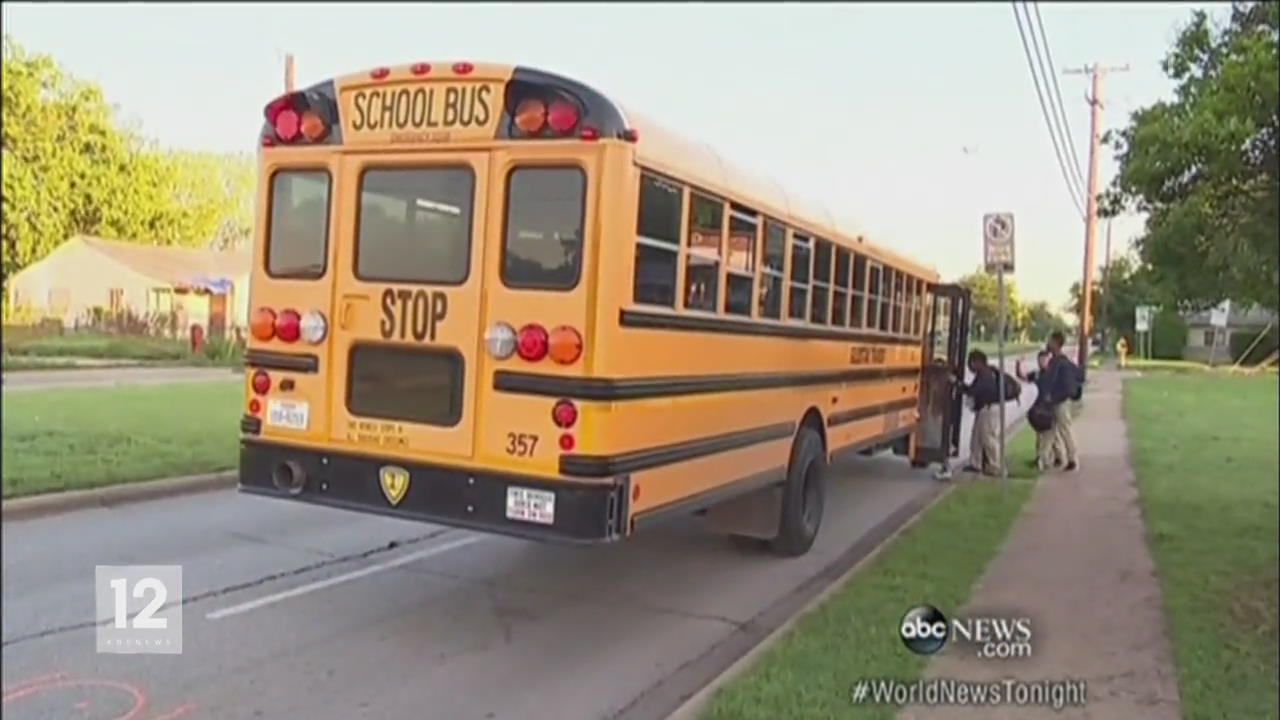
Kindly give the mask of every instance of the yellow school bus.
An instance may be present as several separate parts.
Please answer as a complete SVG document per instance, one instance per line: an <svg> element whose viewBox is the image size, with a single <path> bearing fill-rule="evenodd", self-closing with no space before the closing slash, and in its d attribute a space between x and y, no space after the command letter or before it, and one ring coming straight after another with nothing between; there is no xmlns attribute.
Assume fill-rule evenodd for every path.
<svg viewBox="0 0 1280 720"><path fill-rule="evenodd" d="M260 138L260 174L239 485L246 492L522 537L588 542L616 541L661 518L696 512L728 534L762 539L783 555L807 552L820 528L828 462L837 453L893 448L919 466L955 454L960 404L946 377L962 368L968 297L934 272L839 224L824 209L736 169L709 149L646 122L580 81L525 67L464 62L424 62L341 76L269 102Z"/></svg>

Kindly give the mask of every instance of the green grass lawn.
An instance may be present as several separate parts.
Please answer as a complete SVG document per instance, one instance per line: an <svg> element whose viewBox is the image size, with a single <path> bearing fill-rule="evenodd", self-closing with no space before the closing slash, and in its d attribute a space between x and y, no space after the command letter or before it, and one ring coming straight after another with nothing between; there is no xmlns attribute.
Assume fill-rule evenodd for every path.
<svg viewBox="0 0 1280 720"><path fill-rule="evenodd" d="M233 382L35 390L4 392L0 475L4 498L230 469L237 463L238 425L243 399L243 385Z"/></svg>
<svg viewBox="0 0 1280 720"><path fill-rule="evenodd" d="M949 614L966 603L972 587L997 551L1034 486L1035 472L1026 466L1034 457L1034 435L1024 428L1011 439L1009 451L1010 480L1008 494L1003 494L998 480L962 481L820 606L804 617L750 669L718 691L702 717L718 720L777 720L783 718L893 718L896 707L852 704L849 697L850 685L859 678L882 676L910 679L920 676L928 657L915 655L902 645L896 626L910 606L929 602Z"/></svg>
<svg viewBox="0 0 1280 720"><path fill-rule="evenodd" d="M1124 390L1131 449L1148 535L1160 579L1178 673L1185 718L1277 718L1277 666L1280 542L1277 435L1277 381L1274 376L1248 377L1200 373L1193 375L1151 375L1126 381Z"/></svg>

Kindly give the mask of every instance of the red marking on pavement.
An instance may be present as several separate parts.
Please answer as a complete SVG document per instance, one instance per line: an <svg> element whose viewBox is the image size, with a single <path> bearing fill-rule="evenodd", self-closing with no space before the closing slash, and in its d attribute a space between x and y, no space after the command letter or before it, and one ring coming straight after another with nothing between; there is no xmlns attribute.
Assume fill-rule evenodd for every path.
<svg viewBox="0 0 1280 720"><path fill-rule="evenodd" d="M178 707L166 714L154 718L151 720L176 720L181 717L196 709L196 704L189 703Z"/></svg>
<svg viewBox="0 0 1280 720"><path fill-rule="evenodd" d="M4 691L0 704L7 705L11 702L49 691L61 689L90 688L102 688L121 691L132 699L133 705L125 714L116 716L110 720L144 720L141 716L147 710L148 700L146 694L140 689L132 685L119 681L87 678L81 679L69 679L65 673L51 673L18 684ZM153 717L149 720L178 720L194 711L197 706L192 703L186 703L164 714ZM90 701L82 701L73 706L79 710L92 710Z"/></svg>
<svg viewBox="0 0 1280 720"><path fill-rule="evenodd" d="M10 694L30 686L38 685L42 685L49 682L62 679L67 676L63 673L51 673L21 682L7 689L3 690L3 697L0 702L8 702Z"/></svg>

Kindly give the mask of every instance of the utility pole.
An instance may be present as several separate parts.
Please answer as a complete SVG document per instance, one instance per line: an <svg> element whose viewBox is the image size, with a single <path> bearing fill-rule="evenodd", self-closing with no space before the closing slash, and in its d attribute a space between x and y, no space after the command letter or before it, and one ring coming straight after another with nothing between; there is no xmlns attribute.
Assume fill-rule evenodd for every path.
<svg viewBox="0 0 1280 720"><path fill-rule="evenodd" d="M1100 332L1101 336L1100 348L1104 353L1108 347L1107 340L1107 311L1110 304L1112 272L1111 263L1112 259L1111 242L1112 219L1108 218L1103 270L1103 294L1100 312L1101 323Z"/></svg>
<svg viewBox="0 0 1280 720"><path fill-rule="evenodd" d="M290 53L285 55L285 63L284 78L285 92L290 93L294 91L295 85L295 64L293 54Z"/></svg>
<svg viewBox="0 0 1280 720"><path fill-rule="evenodd" d="M1081 288L1079 343L1077 357L1079 368L1087 367L1091 327L1093 266L1097 226L1097 204L1100 142L1101 136L1101 112L1102 108L1101 87L1102 76L1109 72L1122 72L1128 70L1128 66L1105 68L1096 63L1090 67L1064 70L1064 74L1087 74L1091 76L1091 92L1085 97L1091 109L1090 141L1084 258Z"/></svg>

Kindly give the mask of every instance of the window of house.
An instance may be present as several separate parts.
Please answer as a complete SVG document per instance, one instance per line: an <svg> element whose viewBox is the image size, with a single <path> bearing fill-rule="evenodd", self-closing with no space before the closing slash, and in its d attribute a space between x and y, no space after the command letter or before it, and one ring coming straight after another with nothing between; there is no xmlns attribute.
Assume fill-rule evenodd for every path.
<svg viewBox="0 0 1280 720"><path fill-rule="evenodd" d="M831 308L831 324L842 327L847 325L848 296L850 276L850 252L843 248L838 248L836 253L835 274L832 284L833 288Z"/></svg>
<svg viewBox="0 0 1280 720"><path fill-rule="evenodd" d="M751 316L751 311L759 225L759 215L755 211L736 205L730 205L729 233L726 251L726 283L725 312L734 315Z"/></svg>
<svg viewBox="0 0 1280 720"><path fill-rule="evenodd" d="M781 319L782 298L784 271L786 231L783 226L772 220L765 221L763 258L761 264L759 309L761 318Z"/></svg>
<svg viewBox="0 0 1280 720"><path fill-rule="evenodd" d="M788 318L796 320L804 321L808 315L808 288L811 277L812 243L810 237L792 232L790 286L788 309Z"/></svg>
<svg viewBox="0 0 1280 720"><path fill-rule="evenodd" d="M853 328L861 328L865 326L864 318L867 302L867 276L868 264L865 256L855 253L853 256L851 284L851 299L849 319L849 325Z"/></svg>
<svg viewBox="0 0 1280 720"><path fill-rule="evenodd" d="M652 175L644 173L641 177L635 263L633 282L633 298L636 303L675 307L677 269L680 247L680 232L683 192L680 186Z"/></svg>
<svg viewBox="0 0 1280 720"><path fill-rule="evenodd" d="M691 192L685 272L685 308L710 312L716 312L721 256L721 246L725 210L723 201L700 193Z"/></svg>
<svg viewBox="0 0 1280 720"><path fill-rule="evenodd" d="M124 308L124 290L121 288L111 288L109 291L109 310L113 313L120 313Z"/></svg>

